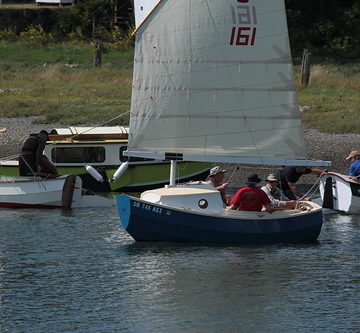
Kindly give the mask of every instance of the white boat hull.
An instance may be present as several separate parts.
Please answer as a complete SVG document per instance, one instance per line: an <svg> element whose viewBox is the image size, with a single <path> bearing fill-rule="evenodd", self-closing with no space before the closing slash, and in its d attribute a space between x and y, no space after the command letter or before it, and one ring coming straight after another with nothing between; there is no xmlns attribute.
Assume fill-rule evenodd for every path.
<svg viewBox="0 0 360 333"><path fill-rule="evenodd" d="M93 206L97 207L112 206L112 200L97 196L87 195L83 195L81 178L73 175L60 176L61 177L44 180L40 178L26 177L0 177L0 207L21 208L65 208L88 207Z"/></svg>
<svg viewBox="0 0 360 333"><path fill-rule="evenodd" d="M326 174L321 180L320 185L320 194L323 201L323 207L352 214L360 214L360 181L355 181L346 175L331 172Z"/></svg>

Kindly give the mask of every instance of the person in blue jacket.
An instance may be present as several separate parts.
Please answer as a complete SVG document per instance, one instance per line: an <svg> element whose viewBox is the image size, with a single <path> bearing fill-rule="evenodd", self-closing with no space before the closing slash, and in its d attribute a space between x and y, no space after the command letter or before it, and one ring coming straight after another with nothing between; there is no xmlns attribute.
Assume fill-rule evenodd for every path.
<svg viewBox="0 0 360 333"><path fill-rule="evenodd" d="M349 176L352 178L360 179L360 151L351 151L349 155L346 158L346 160L349 160L350 164Z"/></svg>

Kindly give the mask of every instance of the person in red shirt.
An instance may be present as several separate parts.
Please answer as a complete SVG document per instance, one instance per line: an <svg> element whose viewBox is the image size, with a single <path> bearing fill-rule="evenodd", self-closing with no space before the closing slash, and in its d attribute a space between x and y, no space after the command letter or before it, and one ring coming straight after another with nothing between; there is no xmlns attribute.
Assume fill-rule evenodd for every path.
<svg viewBox="0 0 360 333"><path fill-rule="evenodd" d="M247 186L240 189L236 193L230 202L230 206L227 207L228 210L236 210L238 209L242 211L262 211L263 207L265 206L266 211L271 212L272 210L271 206L271 202L266 193L256 185L262 181L257 174L252 174L247 177Z"/></svg>

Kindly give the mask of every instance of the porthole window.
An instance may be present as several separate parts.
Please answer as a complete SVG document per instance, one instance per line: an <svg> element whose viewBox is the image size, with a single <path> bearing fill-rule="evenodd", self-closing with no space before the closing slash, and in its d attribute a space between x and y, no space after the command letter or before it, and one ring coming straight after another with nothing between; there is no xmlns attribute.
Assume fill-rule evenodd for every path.
<svg viewBox="0 0 360 333"><path fill-rule="evenodd" d="M204 199L200 199L198 203L199 207L203 209L206 209L208 206L208 201Z"/></svg>

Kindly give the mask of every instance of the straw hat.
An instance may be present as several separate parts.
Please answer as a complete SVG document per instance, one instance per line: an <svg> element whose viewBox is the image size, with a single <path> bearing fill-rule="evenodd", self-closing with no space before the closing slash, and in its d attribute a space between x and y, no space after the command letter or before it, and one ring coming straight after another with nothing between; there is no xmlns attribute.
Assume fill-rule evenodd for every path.
<svg viewBox="0 0 360 333"><path fill-rule="evenodd" d="M351 151L349 155L348 156L347 158L346 156L346 160L348 160L354 157L356 157L360 155L360 151Z"/></svg>
<svg viewBox="0 0 360 333"><path fill-rule="evenodd" d="M278 182L278 180L275 174L269 174L269 175L266 179L266 181L273 182Z"/></svg>

